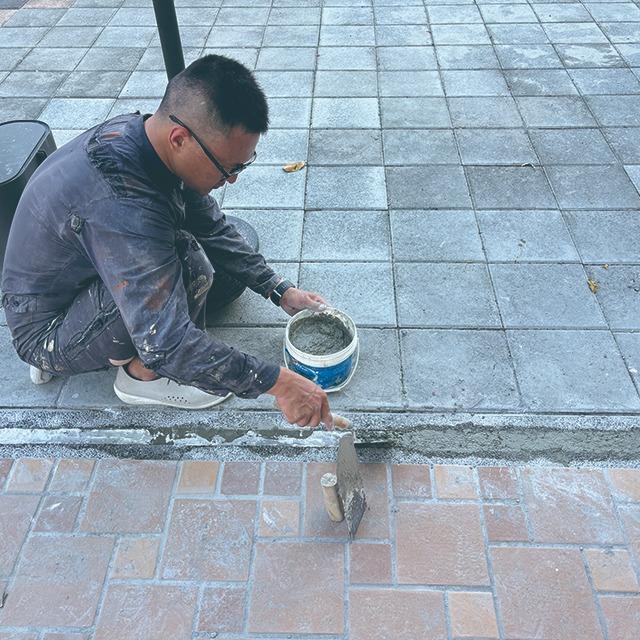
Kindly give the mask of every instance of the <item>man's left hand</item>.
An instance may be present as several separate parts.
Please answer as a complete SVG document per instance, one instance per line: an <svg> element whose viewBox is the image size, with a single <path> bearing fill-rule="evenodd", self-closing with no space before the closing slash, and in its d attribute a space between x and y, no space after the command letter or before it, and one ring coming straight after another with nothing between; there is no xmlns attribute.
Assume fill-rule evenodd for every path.
<svg viewBox="0 0 640 640"><path fill-rule="evenodd" d="M320 312L327 307L327 303L322 297L315 293L309 292L296 288L291 288L286 290L280 301L280 305L291 317L304 309L309 309L316 312Z"/></svg>

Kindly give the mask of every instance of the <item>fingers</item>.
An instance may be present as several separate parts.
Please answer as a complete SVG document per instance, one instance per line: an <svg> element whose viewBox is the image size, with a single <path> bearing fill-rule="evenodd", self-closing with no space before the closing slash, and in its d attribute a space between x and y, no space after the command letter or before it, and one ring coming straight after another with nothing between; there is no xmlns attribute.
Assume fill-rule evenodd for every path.
<svg viewBox="0 0 640 640"><path fill-rule="evenodd" d="M327 396L325 395L322 406L321 413L321 419L323 423L328 431L334 431L334 424L333 417L331 413Z"/></svg>

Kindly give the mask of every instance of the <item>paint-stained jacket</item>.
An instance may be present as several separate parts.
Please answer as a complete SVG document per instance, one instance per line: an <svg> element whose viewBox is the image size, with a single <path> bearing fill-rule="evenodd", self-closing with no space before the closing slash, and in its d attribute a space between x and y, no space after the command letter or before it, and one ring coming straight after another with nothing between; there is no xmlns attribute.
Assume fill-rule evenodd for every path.
<svg viewBox="0 0 640 640"><path fill-rule="evenodd" d="M229 390L242 397L256 397L274 385L280 368L224 344L191 322L174 237L179 229L189 230L205 248L216 270L222 270L265 297L277 283L278 276L225 219L214 199L183 188L180 180L165 167L146 137L143 115L133 114L117 117L89 131L62 147L39 168L22 198L16 215L22 223L14 226L5 261L2 292L52 300L63 311L90 280L100 277L116 302L130 337L143 363L160 375L216 393Z"/></svg>

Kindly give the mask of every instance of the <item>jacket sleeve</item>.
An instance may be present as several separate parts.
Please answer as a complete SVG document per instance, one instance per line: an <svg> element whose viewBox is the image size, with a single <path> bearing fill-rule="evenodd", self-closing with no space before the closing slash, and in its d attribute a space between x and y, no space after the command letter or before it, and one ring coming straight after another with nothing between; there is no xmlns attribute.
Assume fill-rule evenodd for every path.
<svg viewBox="0 0 640 640"><path fill-rule="evenodd" d="M201 196L186 187L183 192L185 201L186 227L198 240L204 248L216 270L222 270L266 298L281 279L266 263L264 257L252 249L238 232L233 225L229 224L214 198L210 196Z"/></svg>
<svg viewBox="0 0 640 640"><path fill-rule="evenodd" d="M277 380L279 368L227 345L196 326L189 317L187 298L182 276L182 264L176 251L175 240L176 230L168 214L151 205L147 207L122 199L115 202L96 203L77 236L79 241L116 303L128 332L143 363L160 375L182 384L193 385L211 393L222 394L230 391L241 397L254 398L271 388Z"/></svg>

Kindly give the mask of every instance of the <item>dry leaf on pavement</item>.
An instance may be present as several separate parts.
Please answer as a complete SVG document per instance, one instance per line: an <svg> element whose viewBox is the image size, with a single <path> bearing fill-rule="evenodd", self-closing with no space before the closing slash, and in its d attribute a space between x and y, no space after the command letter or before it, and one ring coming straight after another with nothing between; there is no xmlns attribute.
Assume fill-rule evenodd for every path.
<svg viewBox="0 0 640 640"><path fill-rule="evenodd" d="M306 166L306 163L303 161L287 164L283 166L283 170L288 173L295 172L300 170Z"/></svg>
<svg viewBox="0 0 640 640"><path fill-rule="evenodd" d="M588 285L592 293L596 294L599 288L599 285L596 280L588 279Z"/></svg>

